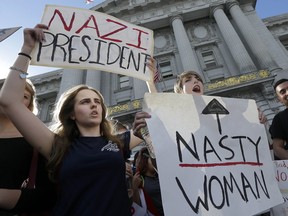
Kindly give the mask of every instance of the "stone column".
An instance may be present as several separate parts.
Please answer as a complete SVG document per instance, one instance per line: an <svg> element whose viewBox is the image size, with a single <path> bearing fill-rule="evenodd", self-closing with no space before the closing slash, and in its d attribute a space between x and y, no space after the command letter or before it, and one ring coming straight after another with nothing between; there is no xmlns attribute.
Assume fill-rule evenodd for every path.
<svg viewBox="0 0 288 216"><path fill-rule="evenodd" d="M85 84L86 82L86 85L90 86L100 91L101 91L101 71L97 70L87 70Z"/></svg>
<svg viewBox="0 0 288 216"><path fill-rule="evenodd" d="M58 97L56 98L59 98L62 93L74 86L81 84L83 84L83 70L77 69L64 69L61 81L60 89L58 93Z"/></svg>
<svg viewBox="0 0 288 216"><path fill-rule="evenodd" d="M211 15L213 15L219 28L226 43L239 69L241 74L257 71L257 69L244 46L237 33L228 19L226 15L223 10L223 6L221 5L217 5L219 6L212 6L210 10L211 10Z"/></svg>
<svg viewBox="0 0 288 216"><path fill-rule="evenodd" d="M277 65L276 64L271 57L267 49L259 36L245 15L240 8L238 2L234 0L229 0L231 1L227 1L227 8L245 40L249 46L251 50L251 51L258 62L261 68L259 69L268 69L271 71L278 69Z"/></svg>
<svg viewBox="0 0 288 216"><path fill-rule="evenodd" d="M196 53L192 50L189 39L186 32L185 28L183 24L182 17L178 15L173 17L172 16L171 22L175 37L180 56L184 71L187 71L192 70L198 73L203 77L202 71L199 66L197 60Z"/></svg>

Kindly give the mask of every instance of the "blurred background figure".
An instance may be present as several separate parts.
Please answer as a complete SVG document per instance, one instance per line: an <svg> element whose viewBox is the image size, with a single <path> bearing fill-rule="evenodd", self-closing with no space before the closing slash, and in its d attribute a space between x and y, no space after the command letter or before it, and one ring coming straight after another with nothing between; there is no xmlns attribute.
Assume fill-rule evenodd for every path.
<svg viewBox="0 0 288 216"><path fill-rule="evenodd" d="M147 207L148 210L155 215L164 216L164 212L162 204L161 192L157 168L156 160L151 157L147 148L143 147L139 152L136 161L136 172L133 178L133 187L135 196L133 197L135 202L141 205L140 200L139 193L139 189L142 189L144 194ZM138 194L137 192L138 189Z"/></svg>

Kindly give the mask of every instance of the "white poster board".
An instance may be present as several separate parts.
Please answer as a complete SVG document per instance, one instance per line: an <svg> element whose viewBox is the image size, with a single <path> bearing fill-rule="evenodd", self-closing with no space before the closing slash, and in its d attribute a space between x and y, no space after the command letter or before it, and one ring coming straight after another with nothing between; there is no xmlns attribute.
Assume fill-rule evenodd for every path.
<svg viewBox="0 0 288 216"><path fill-rule="evenodd" d="M257 108L254 100L224 98L211 96L194 96L187 94L161 93L153 94L145 93L143 108L153 116L147 120L148 127L154 148L158 167L162 198L165 216L173 216L177 215L186 216L196 215L223 216L231 215L236 216L251 215L256 214L282 202L283 200L274 175L274 166L271 158L264 126L259 123Z"/></svg>
<svg viewBox="0 0 288 216"><path fill-rule="evenodd" d="M287 216L288 214L288 160L276 160L278 161L274 161L275 169L275 176L279 186L280 190L282 194L284 203L283 203L272 208L271 210L273 214L273 216Z"/></svg>
<svg viewBox="0 0 288 216"><path fill-rule="evenodd" d="M154 43L153 36L153 31L118 19L109 15L91 10L60 6L46 5L41 23L48 25L49 30L45 32L46 42L40 43L34 50L32 54L32 59L31 64L38 65L56 67L62 67L99 70L111 72L129 76L148 81L152 80L151 72L145 64L149 56L153 56Z"/></svg>

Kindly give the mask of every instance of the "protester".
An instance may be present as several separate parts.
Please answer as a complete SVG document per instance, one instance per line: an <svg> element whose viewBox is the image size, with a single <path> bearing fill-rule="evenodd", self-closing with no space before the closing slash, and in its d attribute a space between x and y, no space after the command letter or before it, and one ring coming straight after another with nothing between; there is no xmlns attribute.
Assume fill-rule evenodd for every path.
<svg viewBox="0 0 288 216"><path fill-rule="evenodd" d="M204 94L204 89L203 80L199 74L197 72L193 71L187 71L182 73L178 76L176 81L174 85L174 92L180 94L190 94L198 96L200 96ZM141 111L136 113L133 126L133 130L135 135L139 137L141 137L141 129L147 127L147 125L145 119L147 118L151 118L151 115L147 112ZM151 62L148 62L147 65L153 72L155 74L157 69L156 64L156 60L152 58ZM267 119L263 113L258 108L258 115L259 121L262 125L263 124L267 122ZM147 82L148 88L148 89L154 91L152 92L157 92L157 89L154 82ZM157 76L156 75L153 77L155 78ZM137 198L134 199L137 200Z"/></svg>
<svg viewBox="0 0 288 216"><path fill-rule="evenodd" d="M36 43L45 40L43 29L48 29L47 25L39 24L33 29L24 28L24 43L22 47L21 52L13 65L0 93L0 104L7 115L29 143L48 159L48 167L50 172L50 176L57 181L58 195L58 199L55 207L53 211L53 215L65 216L97 215L118 216L126 216L131 215L130 206L127 190L125 174L125 163L122 151L124 145L129 145L131 149L143 141L136 137L129 131L130 136L117 136L112 134L112 127L110 122L106 118L107 111L102 95L96 90L85 85L76 86L63 93L59 99L54 114L54 118L55 124L52 131L26 108L22 102L24 85L31 53ZM130 137L124 141L123 137Z"/></svg>
<svg viewBox="0 0 288 216"><path fill-rule="evenodd" d="M288 141L288 108L288 79L281 79L274 84L274 89L277 97L280 102L285 106L284 110L277 113L273 119L272 124L270 127L269 131L271 135L274 154L275 154L275 159L286 160L288 159L288 153L286 145L287 145Z"/></svg>
<svg viewBox="0 0 288 216"><path fill-rule="evenodd" d="M41 155L35 162L36 166L35 167L36 172L35 175L35 188L21 188L22 183L28 178L30 169L33 152L33 148L29 144L22 136L0 107L0 164L1 169L0 182L0 216L4 216L27 213L32 213L40 215L40 212L49 212L52 208L56 200L56 189L53 183L48 178L48 174L46 168L46 161ZM31 112L37 113L37 109L35 101L35 92L33 84L28 80L26 81L23 103Z"/></svg>
<svg viewBox="0 0 288 216"><path fill-rule="evenodd" d="M174 91L175 93L184 94L203 95L204 93L204 88L203 81L199 74L193 71L186 71L188 72L184 72L179 75L178 76L175 84L174 85Z"/></svg>
<svg viewBox="0 0 288 216"><path fill-rule="evenodd" d="M164 212L162 204L161 192L160 187L158 174L156 160L150 157L148 149L144 146L139 152L136 162L137 171L133 178L133 182L134 192L137 195L137 189L142 189L144 193L145 200L148 210L154 214L152 215L159 215L163 216ZM134 201L140 205L142 205L139 198L140 197L134 196Z"/></svg>

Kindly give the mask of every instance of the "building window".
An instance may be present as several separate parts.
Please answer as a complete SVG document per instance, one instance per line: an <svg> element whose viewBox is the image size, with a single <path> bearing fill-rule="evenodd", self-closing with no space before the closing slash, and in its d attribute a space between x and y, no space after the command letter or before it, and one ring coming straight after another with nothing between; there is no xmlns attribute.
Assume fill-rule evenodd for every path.
<svg viewBox="0 0 288 216"><path fill-rule="evenodd" d="M287 51L288 51L288 38L281 40L281 42Z"/></svg>
<svg viewBox="0 0 288 216"><path fill-rule="evenodd" d="M171 77L173 77L173 74L171 64L170 62L166 62L158 64L160 65L160 69L162 78L165 79Z"/></svg>
<svg viewBox="0 0 288 216"><path fill-rule="evenodd" d="M51 122L52 121L54 108L55 103L53 103L56 101L52 101L54 102L51 102L48 104L47 111L46 115L45 122Z"/></svg>
<svg viewBox="0 0 288 216"><path fill-rule="evenodd" d="M128 76L118 74L120 75L118 75L119 85L119 89L125 88L130 86L130 80Z"/></svg>
<svg viewBox="0 0 288 216"><path fill-rule="evenodd" d="M205 51L207 52L203 52L201 53L205 67L208 68L212 68L217 66L217 64L215 56L213 52L214 51Z"/></svg>

